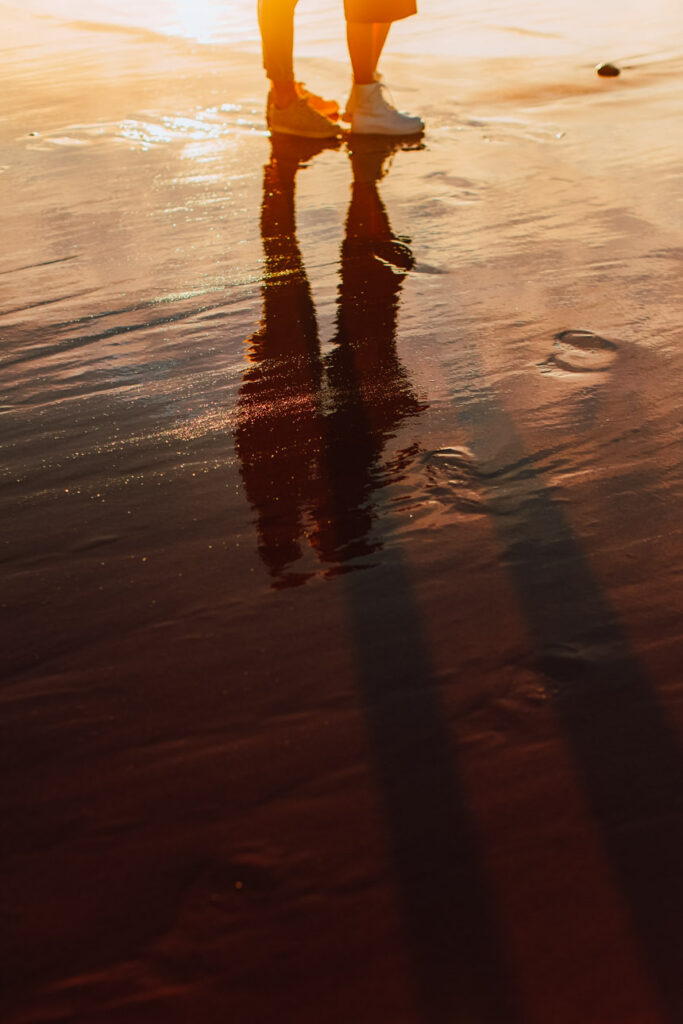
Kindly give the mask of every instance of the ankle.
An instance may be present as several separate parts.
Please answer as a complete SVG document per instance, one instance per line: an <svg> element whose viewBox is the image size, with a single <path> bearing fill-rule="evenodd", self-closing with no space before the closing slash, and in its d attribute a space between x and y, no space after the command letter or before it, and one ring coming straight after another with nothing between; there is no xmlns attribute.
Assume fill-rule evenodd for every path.
<svg viewBox="0 0 683 1024"><path fill-rule="evenodd" d="M281 109L288 106L297 99L299 95L295 81L275 81L271 80L271 95L275 106Z"/></svg>

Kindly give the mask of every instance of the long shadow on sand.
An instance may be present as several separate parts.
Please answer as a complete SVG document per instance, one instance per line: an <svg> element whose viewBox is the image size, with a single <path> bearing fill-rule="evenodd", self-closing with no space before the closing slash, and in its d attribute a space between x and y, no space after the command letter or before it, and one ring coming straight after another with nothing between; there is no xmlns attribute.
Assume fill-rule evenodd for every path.
<svg viewBox="0 0 683 1024"><path fill-rule="evenodd" d="M534 466L500 396L483 389L468 415L474 450L484 477L487 508L502 544L502 559L512 581L535 648L538 669L542 673L589 804L599 828L614 877L630 909L644 958L672 1021L683 1021L683 940L680 933L683 916L683 760L681 744L609 600L595 576L584 551L549 483ZM490 435L507 439L503 459L488 451ZM517 467L517 483L510 480L509 467Z"/></svg>
<svg viewBox="0 0 683 1024"><path fill-rule="evenodd" d="M393 236L377 188L386 151L357 149L352 155L354 181L340 263L341 272L334 351L323 359L310 289L296 238L294 208L295 172L307 156L292 143L278 143L265 172L261 225L266 262L263 327L251 340L251 359L240 394L236 441L246 493L256 512L260 554L277 587L296 585L312 573L294 571L305 536L329 575L341 575L357 663L357 675L382 795L400 902L425 1020L513 1021L517 1018L453 749L443 716L410 575L398 545L384 544L391 526L377 524L377 494L401 468L381 461L387 440L405 418L419 414L422 409L395 348L396 319L402 280L413 264L409 248ZM541 473L535 471L500 397L484 390L470 405L470 427L488 509L537 654L537 666L544 677L616 879L630 909L647 964L673 1020L683 1020L681 921L683 917L683 762L680 745L566 517ZM490 436L507 438L503 465L487 452ZM509 465L528 465L521 492L505 471ZM351 571L371 564L372 572Z"/></svg>
<svg viewBox="0 0 683 1024"><path fill-rule="evenodd" d="M235 440L246 494L255 511L260 555L277 587L301 584L309 574L291 568L302 556L302 539L306 536L328 575L341 575L357 664L357 680L370 736L408 948L412 951L417 996L424 1021L468 1020L513 1022L517 1017L501 956L479 856L441 707L409 573L396 544L373 556L382 546L382 531L372 527L377 517L373 497L402 467L381 464L385 444L404 418L418 415L422 408L397 354L395 341L398 301L403 279L414 263L408 245L394 237L377 186L392 145L375 140L352 150L353 185L340 261L341 275L333 352L321 357L315 310L296 237L294 203L296 170L313 155L315 145L274 139L271 159L265 170L261 222L266 268L263 324L251 341L251 361L240 392ZM372 572L353 571L373 561Z"/></svg>

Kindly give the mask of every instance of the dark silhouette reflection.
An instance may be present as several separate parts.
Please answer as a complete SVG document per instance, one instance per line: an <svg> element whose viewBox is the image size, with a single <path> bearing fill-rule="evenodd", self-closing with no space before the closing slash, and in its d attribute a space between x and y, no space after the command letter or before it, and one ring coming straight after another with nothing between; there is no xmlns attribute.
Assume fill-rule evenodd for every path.
<svg viewBox="0 0 683 1024"><path fill-rule="evenodd" d="M479 853L461 785L409 571L399 544L388 544L389 516L378 516L379 493L417 452L408 449L389 462L382 456L387 442L405 418L419 414L422 408L395 348L396 322L401 285L414 260L406 243L393 236L377 187L392 145L379 139L354 142L352 192L342 249L334 350L321 359L315 313L295 234L294 185L297 170L316 150L316 144L277 139L265 175L261 222L266 265L263 324L249 341L251 362L240 392L235 440L247 496L256 512L260 555L278 587L304 582L307 573L292 568L303 556L304 537L328 574L343 573L342 587L356 663L356 681L370 740L402 920L411 955L422 1020L435 1024L463 1020L512 1023L518 1018L499 950ZM373 573L348 571L374 562Z"/></svg>
<svg viewBox="0 0 683 1024"><path fill-rule="evenodd" d="M370 553L381 542L369 539L373 516L371 498L372 490L383 485L386 474L378 462L386 441L404 418L421 411L412 386L396 352L395 337L399 294L404 276L414 265L412 254L406 243L393 237L386 211L376 188L389 147L374 139L365 146L358 140L351 155L354 177L341 258L341 276L335 342L337 347L325 361L332 408L326 420L325 467L329 486L321 492L316 543L322 560L340 565L355 557Z"/></svg>
<svg viewBox="0 0 683 1024"><path fill-rule="evenodd" d="M238 402L238 425L234 436L247 498L256 512L260 556L271 574L282 582L298 583L306 577L286 573L287 568L301 557L300 541L306 529L305 520L315 503L323 427L320 405L323 374L316 317L309 285L296 238L294 200L295 176L300 164L325 146L319 143L281 137L274 140L271 159L264 171L261 229L265 258L264 311L261 329L249 340L251 367L246 371Z"/></svg>
<svg viewBox="0 0 683 1024"><path fill-rule="evenodd" d="M315 311L296 236L294 201L296 171L325 145L316 141L276 136L265 172L261 225L265 257L264 312L261 328L249 341L251 365L245 374L238 404L238 426L234 435L247 497L256 512L260 556L279 587L303 582L310 574L291 569L302 556L302 540L305 536L332 573L382 545L370 535L376 514L371 497L399 468L380 464L384 446L402 420L422 409L396 352L395 333L399 293L404 276L414 263L408 245L394 237L376 186L393 144L374 139L368 147L358 143L351 155L354 178L341 257L341 272L334 353L322 361Z"/></svg>

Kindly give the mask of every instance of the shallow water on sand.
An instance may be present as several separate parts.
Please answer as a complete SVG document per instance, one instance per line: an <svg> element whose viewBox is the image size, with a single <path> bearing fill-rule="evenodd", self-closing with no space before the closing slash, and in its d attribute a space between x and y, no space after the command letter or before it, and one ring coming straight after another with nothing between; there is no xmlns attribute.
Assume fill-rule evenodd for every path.
<svg viewBox="0 0 683 1024"><path fill-rule="evenodd" d="M683 42L673 3L610 5L463 5L457 18L437 1L397 28L384 68L400 104L424 114L429 129L419 146L372 140L334 148L267 139L251 4L68 4L31 3L4 4L6 89L0 167L5 193L0 281L3 613L3 877L3 1017L8 1021L270 1021L636 1023L681 1019L683 793L681 653L681 81ZM340 39L327 46L331 5L300 4L301 76L342 100L348 72ZM615 59L622 76L602 81L591 66Z"/></svg>

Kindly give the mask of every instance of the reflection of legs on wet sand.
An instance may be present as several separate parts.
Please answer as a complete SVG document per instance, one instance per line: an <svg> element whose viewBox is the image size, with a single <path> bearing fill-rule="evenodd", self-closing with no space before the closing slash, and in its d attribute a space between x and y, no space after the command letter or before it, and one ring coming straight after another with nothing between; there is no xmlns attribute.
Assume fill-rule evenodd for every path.
<svg viewBox="0 0 683 1024"><path fill-rule="evenodd" d="M312 464L317 458L321 443L320 391L322 375L317 324L310 289L295 234L295 178L302 161L320 149L319 143L283 138L273 141L271 159L265 169L261 223L265 262L265 278L263 288L264 313L261 327L249 340L251 364L245 373L238 401L238 425L234 435L247 497L256 512L260 555L273 576L283 580L286 569L301 556L300 540L305 531L305 510L311 503Z"/></svg>
<svg viewBox="0 0 683 1024"><path fill-rule="evenodd" d="M394 237L377 186L386 160L395 149L390 143L376 140L361 140L350 154L354 177L341 256L341 280L338 300L336 349L325 361L333 408L326 419L325 460L328 487L321 495L316 543L322 558L328 562L342 562L374 550L380 541L370 541L369 534L374 518L372 492L386 482L387 472L379 460L387 440L403 419L421 411L409 378L398 357L395 339L398 303L403 278L413 265L413 257L407 245Z"/></svg>
<svg viewBox="0 0 683 1024"><path fill-rule="evenodd" d="M420 412L411 382L397 356L395 338L398 298L403 277L414 261L407 245L394 237L376 186L392 147L379 139L355 148L351 156L354 178L342 252L335 350L323 364L310 288L296 238L294 199L296 170L320 148L322 143L281 137L273 140L271 160L265 168L261 226L265 258L264 313L261 327L249 340L249 364L240 391L235 439L246 495L256 513L260 556L278 585L302 582L307 574L292 574L291 566L302 557L301 539L307 536L323 562L336 565L375 550L381 542L369 537L374 520L372 493L388 481L392 470L380 461L386 441L404 418ZM323 371L327 379L327 413L322 412Z"/></svg>

